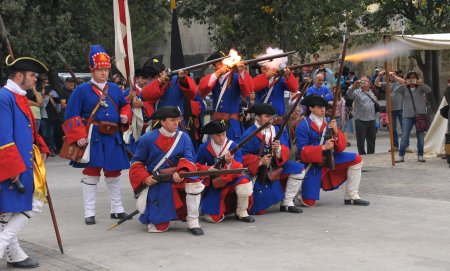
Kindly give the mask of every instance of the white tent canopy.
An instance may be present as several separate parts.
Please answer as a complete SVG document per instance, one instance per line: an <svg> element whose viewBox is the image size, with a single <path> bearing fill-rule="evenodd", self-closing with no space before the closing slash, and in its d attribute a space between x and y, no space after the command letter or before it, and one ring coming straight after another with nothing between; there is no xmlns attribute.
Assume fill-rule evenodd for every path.
<svg viewBox="0 0 450 271"><path fill-rule="evenodd" d="M392 41L398 42L404 45L409 49L426 50L439 50L450 49L450 33L444 33L442 34L430 34L408 35L400 35L392 36Z"/></svg>

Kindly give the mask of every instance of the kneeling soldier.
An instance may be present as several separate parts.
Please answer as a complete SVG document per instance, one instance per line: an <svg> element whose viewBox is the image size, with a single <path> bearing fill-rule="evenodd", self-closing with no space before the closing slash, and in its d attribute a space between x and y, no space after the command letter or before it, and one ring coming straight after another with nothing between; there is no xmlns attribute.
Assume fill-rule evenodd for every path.
<svg viewBox="0 0 450 271"><path fill-rule="evenodd" d="M236 219L244 222L251 223L255 221L248 213L249 200L252 194L253 186L251 182L241 174L227 174L211 180L209 185L206 190L202 201L201 210L205 218L208 222L217 223L222 221L226 215L236 210ZM242 157L239 149L233 155L228 151L234 148L237 144L227 138L226 133L228 126L224 121L212 121L204 126L201 130L201 134L209 134L210 138L207 142L202 144L199 148L197 155L197 167L201 170L215 170L225 168L229 169L234 168L242 168ZM225 160L225 165L218 167L214 166L223 155ZM237 198L237 207L234 197L235 191Z"/></svg>
<svg viewBox="0 0 450 271"><path fill-rule="evenodd" d="M195 155L191 140L188 135L178 129L181 114L176 107L163 107L156 110L150 119L160 121L162 127L151 131L140 138L140 142L132 159L132 165L130 171L130 181L134 190L139 191L142 187L149 186L140 192L138 203L138 209L141 213L140 219L141 223L148 224L148 232L162 232L167 231L171 220L179 219L187 222L189 232L196 236L204 234L199 224L199 208L201 196L204 186L198 177L180 179L179 172L192 172L197 170L194 163ZM157 182L154 177L155 172L165 173L173 172L173 182ZM186 201L182 201L182 190L186 191ZM140 202L144 203L139 207Z"/></svg>

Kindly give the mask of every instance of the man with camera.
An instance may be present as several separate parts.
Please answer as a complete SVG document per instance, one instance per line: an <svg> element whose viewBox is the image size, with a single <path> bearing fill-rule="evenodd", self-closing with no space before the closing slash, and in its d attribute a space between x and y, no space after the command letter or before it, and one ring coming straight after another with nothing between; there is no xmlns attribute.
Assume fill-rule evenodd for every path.
<svg viewBox="0 0 450 271"><path fill-rule="evenodd" d="M399 142L397 130L397 118L402 129L402 119L403 115L402 100L402 96L398 95L393 95L395 96L391 96L391 107L392 121L392 125L394 140L394 147L395 151L399 151ZM397 76L395 72L389 72L390 87L391 93L397 88L403 84L405 84L405 80L402 78ZM374 82L375 86L380 88L386 92L386 88L387 82L381 82L381 78L385 75L385 71L378 72L378 74Z"/></svg>
<svg viewBox="0 0 450 271"><path fill-rule="evenodd" d="M358 151L359 155L372 154L375 152L375 143L377 130L376 127L376 115L375 108L377 105L377 99L373 92L370 89L370 82L368 77L362 75L361 80L357 81L349 87L346 96L350 99L354 99L354 109L355 127ZM365 150L365 142L367 142L367 153Z"/></svg>

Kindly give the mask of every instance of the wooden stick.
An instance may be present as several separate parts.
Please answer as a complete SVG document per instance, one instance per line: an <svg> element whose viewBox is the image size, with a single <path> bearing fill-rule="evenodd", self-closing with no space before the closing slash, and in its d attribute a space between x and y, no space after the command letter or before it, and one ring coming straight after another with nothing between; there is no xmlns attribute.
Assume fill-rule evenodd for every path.
<svg viewBox="0 0 450 271"><path fill-rule="evenodd" d="M388 62L386 56L385 63L385 67L386 89L386 99L387 103L386 104L387 108L386 109L388 116L389 128L390 140L390 144L391 158L392 166L395 166L395 153L394 146L393 125L392 121L397 121L392 119L392 115L391 96L390 84L389 71ZM383 41L385 48L387 44L387 35L383 35Z"/></svg>

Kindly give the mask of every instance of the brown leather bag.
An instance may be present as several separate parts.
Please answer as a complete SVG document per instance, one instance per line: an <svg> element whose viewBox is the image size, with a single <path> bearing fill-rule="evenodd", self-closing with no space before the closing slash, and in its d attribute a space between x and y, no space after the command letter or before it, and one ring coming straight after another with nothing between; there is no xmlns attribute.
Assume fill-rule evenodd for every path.
<svg viewBox="0 0 450 271"><path fill-rule="evenodd" d="M63 144L59 154L60 157L76 162L77 162L82 158L85 151L86 147L79 147L76 142L72 144L69 145L65 136L63 138Z"/></svg>
<svg viewBox="0 0 450 271"><path fill-rule="evenodd" d="M119 129L119 125L117 123L106 121L100 121L98 122L99 132L102 134L111 135L115 134L118 130Z"/></svg>

